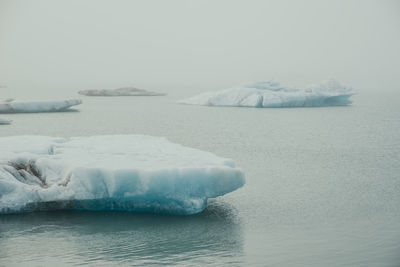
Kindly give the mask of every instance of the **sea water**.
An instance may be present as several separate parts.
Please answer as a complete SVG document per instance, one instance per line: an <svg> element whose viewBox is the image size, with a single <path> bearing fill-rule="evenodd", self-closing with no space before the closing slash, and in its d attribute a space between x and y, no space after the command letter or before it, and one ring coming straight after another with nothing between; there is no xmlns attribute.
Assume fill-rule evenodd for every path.
<svg viewBox="0 0 400 267"><path fill-rule="evenodd" d="M176 100L200 93L194 89L170 90L169 96L149 97L81 97L71 90L56 93L49 89L47 97L81 98L83 103L76 111L60 113L16 114L0 115L13 120L13 125L0 126L0 136L21 135L46 135L63 137L108 134L142 134L166 137L173 142L215 153L220 156L230 158L245 171L247 182L242 189L209 202L206 211L194 216L171 216L122 212L74 212L70 211L42 212L0 216L0 266L108 266L112 265L127 266L149 264L158 265L197 266L201 265L260 266L400 266L400 94L395 92L377 93L362 92L353 97L354 105L346 107L266 109L256 108L214 107L179 105ZM13 88L8 88L0 97L12 97ZM38 99L39 89L30 95Z"/></svg>

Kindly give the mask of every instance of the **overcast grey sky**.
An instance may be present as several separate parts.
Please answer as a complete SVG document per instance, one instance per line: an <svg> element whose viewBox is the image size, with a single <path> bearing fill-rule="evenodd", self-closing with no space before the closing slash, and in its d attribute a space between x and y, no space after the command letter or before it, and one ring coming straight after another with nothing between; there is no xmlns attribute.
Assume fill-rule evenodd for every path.
<svg viewBox="0 0 400 267"><path fill-rule="evenodd" d="M206 90L231 86L246 82L273 78L284 82L305 84L333 78L358 90L400 90L400 1L391 0L329 1L313 0L305 1L203 0L199 1L179 0L108 1L90 0L59 1L55 0L22 1L18 0L0 0L0 83L18 87L30 85L59 88L100 88L133 85L144 87L200 87Z"/></svg>

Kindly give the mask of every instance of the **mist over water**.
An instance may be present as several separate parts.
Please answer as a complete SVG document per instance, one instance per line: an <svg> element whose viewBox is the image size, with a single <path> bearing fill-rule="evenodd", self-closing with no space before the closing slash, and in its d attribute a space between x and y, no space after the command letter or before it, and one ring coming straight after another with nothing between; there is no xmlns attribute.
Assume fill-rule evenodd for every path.
<svg viewBox="0 0 400 267"><path fill-rule="evenodd" d="M398 266L400 262L400 92L400 57L399 48L400 6L397 1L63 1L0 1L0 85L0 100L12 97L27 100L79 98L84 101L75 111L62 113L18 114L0 115L13 120L13 125L0 126L0 136L36 134L65 137L107 134L143 134L166 137L171 141L231 158L246 172L247 184L239 190L210 202L204 213L193 216L165 216L119 212L82 212L62 211L0 216L0 266L65 266L78 265L101 266L159 265L306 266ZM333 78L357 90L352 107L270 109L190 106L176 104L177 100L203 92L270 78L298 86ZM132 86L169 95L153 97L87 97L76 94L78 90L112 88Z"/></svg>
<svg viewBox="0 0 400 267"><path fill-rule="evenodd" d="M379 91L394 90L399 87L400 57L399 48L400 4L396 1L324 1L312 0L299 2L289 1L232 1L224 0L190 1L182 0L160 1L117 1L94 0L80 1L42 0L36 1L0 0L0 83L10 85L16 93L34 90L39 94L43 93L39 88L50 88L54 91L85 89L112 88L133 85L149 89L198 88L202 90L219 89L243 83L269 79L304 85L330 79L334 79L363 91L368 90Z"/></svg>

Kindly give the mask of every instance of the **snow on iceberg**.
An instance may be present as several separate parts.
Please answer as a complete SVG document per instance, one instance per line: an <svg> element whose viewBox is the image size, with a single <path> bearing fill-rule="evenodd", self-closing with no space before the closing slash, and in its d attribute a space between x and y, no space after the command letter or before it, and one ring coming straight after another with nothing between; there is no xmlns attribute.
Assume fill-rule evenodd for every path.
<svg viewBox="0 0 400 267"><path fill-rule="evenodd" d="M0 125L11 124L12 120L3 118L0 118Z"/></svg>
<svg viewBox="0 0 400 267"><path fill-rule="evenodd" d="M71 107L82 103L82 101L77 99L72 100L54 101L46 101L24 102L13 102L13 100L0 103L0 113L26 113L49 112L56 112L65 111Z"/></svg>
<svg viewBox="0 0 400 267"><path fill-rule="evenodd" d="M245 184L244 173L235 166L232 160L222 158L210 153L172 143L164 138L139 135L114 135L110 136L76 137L68 139L40 136L17 136L0 138L0 214L46 209L111 210L121 210L176 214L195 214L205 209L208 198L214 198L236 190Z"/></svg>
<svg viewBox="0 0 400 267"><path fill-rule="evenodd" d="M88 96L157 96L166 95L164 94L155 92L147 91L145 90L132 87L122 87L124 88L110 89L100 89L82 90L77 93Z"/></svg>
<svg viewBox="0 0 400 267"><path fill-rule="evenodd" d="M209 92L179 101L179 103L196 105L217 106L257 107L264 108L299 107L339 106L343 106L351 104L350 98L354 93L352 89L344 86L335 81L330 81L310 86L306 88L293 88L281 86L278 82L270 81L265 81L234 88L230 88L215 92Z"/></svg>

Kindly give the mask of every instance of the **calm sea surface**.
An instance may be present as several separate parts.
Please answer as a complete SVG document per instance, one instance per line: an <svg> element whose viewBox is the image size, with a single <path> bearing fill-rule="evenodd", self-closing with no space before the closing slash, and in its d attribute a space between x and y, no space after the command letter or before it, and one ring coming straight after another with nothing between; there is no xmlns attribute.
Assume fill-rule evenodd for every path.
<svg viewBox="0 0 400 267"><path fill-rule="evenodd" d="M166 216L120 212L42 212L14 215L0 215L0 266L69 266L73 265L94 266L124 266L150 264L157 265L197 266L201 265L260 266L400 266L400 93L360 93L353 98L354 106L344 107L276 109L225 108L179 105L174 102L183 97L192 95L198 91L176 90L164 97L121 97L109 98L77 96L74 92L57 93L57 97L81 98L84 102L76 112L0 115L15 120L11 126L0 126L0 136L19 135L83 136L105 134L144 134L167 137L171 141L215 153L220 156L231 158L246 172L247 184L242 189L209 202L208 208L202 213L194 216ZM13 88L7 88L1 98L11 97Z"/></svg>

